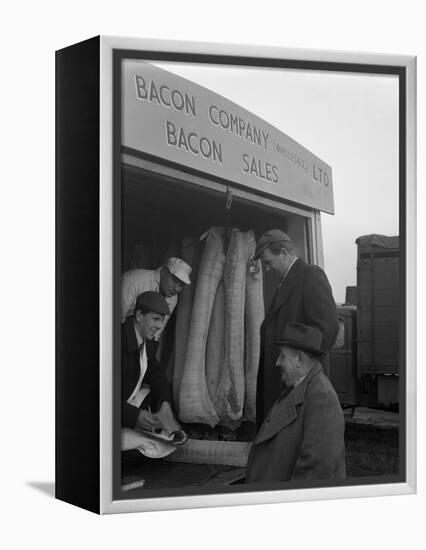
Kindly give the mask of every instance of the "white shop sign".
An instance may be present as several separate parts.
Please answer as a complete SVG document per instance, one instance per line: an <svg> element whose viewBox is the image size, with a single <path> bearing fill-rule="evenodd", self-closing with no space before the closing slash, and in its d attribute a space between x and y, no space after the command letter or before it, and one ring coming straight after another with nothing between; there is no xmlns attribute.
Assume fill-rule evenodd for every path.
<svg viewBox="0 0 426 550"><path fill-rule="evenodd" d="M125 152L142 152L206 174L212 175L246 188L257 190L265 194L329 213L334 213L334 205L331 168L305 148L275 127L223 97L197 84L140 60L125 60L122 65L122 145Z"/></svg>

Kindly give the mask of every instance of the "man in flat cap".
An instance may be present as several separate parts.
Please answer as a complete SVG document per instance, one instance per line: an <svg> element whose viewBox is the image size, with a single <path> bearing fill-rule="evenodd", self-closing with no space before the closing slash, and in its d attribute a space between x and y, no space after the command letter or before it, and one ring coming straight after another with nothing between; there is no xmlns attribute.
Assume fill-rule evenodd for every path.
<svg viewBox="0 0 426 550"><path fill-rule="evenodd" d="M137 297L132 318L128 317L122 326L121 341L122 352L121 357L121 427L134 428L150 431L161 430L168 436L172 436L175 445L186 441L186 435L182 430L172 410L172 396L170 386L162 367L155 357L153 349L146 345L155 335L164 322L165 316L171 314L168 305L164 297L160 293L147 291Z"/></svg>
<svg viewBox="0 0 426 550"><path fill-rule="evenodd" d="M280 393L282 388L279 373L275 367L278 350L272 343L282 335L285 326L290 322L299 322L317 328L323 334L322 347L323 356L321 360L325 373L328 374L328 352L334 344L338 331L337 309L329 282L323 270L319 266L307 264L303 259L297 257L295 245L287 234L278 229L265 232L258 241L255 253L255 260L260 258L266 271L272 270L279 276L279 282L277 291L266 313L261 328L261 346L257 385L256 419L258 428Z"/></svg>
<svg viewBox="0 0 426 550"><path fill-rule="evenodd" d="M323 374L320 359L322 352L322 334L315 328L299 323L288 323L281 338L274 342L279 350L279 355L275 367L280 374L285 388L268 414L256 436L249 454L246 472L246 483L308 480L321 480L340 479L345 477L344 417L337 395L328 378Z"/></svg>
<svg viewBox="0 0 426 550"><path fill-rule="evenodd" d="M164 317L164 322L155 335L157 341L161 332L177 304L178 295L182 290L185 285L191 285L190 277L192 269L189 265L180 258L172 257L167 260L166 264L155 270L139 269L134 269L126 272L122 275L121 282L121 320L123 324L127 317L133 314L137 296L146 291L150 291L159 292L165 299L169 307L170 313Z"/></svg>

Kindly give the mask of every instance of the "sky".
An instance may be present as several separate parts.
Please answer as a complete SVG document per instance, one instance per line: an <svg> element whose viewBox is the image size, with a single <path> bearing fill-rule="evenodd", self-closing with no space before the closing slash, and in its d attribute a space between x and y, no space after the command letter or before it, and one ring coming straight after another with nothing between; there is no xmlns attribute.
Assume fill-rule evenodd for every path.
<svg viewBox="0 0 426 550"><path fill-rule="evenodd" d="M329 279L336 302L344 302L346 285L356 285L356 263L357 251L355 241L359 236L373 233L391 236L399 233L398 198L398 79L394 76L280 69L214 66L200 64L154 63L159 66L203 86L233 101L276 127L294 139L332 167L335 215L321 213L324 253L324 267Z"/></svg>

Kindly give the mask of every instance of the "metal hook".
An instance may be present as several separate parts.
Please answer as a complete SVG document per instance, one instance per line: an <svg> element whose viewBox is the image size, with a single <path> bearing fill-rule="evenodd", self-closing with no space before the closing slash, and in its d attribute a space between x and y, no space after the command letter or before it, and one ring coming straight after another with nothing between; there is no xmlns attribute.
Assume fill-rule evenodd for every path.
<svg viewBox="0 0 426 550"><path fill-rule="evenodd" d="M227 192L225 208L226 214L226 221L224 239L224 251L226 255L228 248L232 230L231 225L231 209L232 205L233 197L232 191L227 186Z"/></svg>
<svg viewBox="0 0 426 550"><path fill-rule="evenodd" d="M231 209L233 199L233 195L231 190L230 190L228 186L227 191L226 205L225 207L227 211L230 211Z"/></svg>

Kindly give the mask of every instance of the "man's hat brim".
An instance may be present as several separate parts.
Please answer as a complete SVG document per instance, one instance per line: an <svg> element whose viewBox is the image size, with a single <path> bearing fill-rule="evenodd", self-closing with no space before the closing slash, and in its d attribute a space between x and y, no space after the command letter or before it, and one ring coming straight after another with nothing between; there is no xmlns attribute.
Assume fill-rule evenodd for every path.
<svg viewBox="0 0 426 550"><path fill-rule="evenodd" d="M290 238L287 234L280 230L272 230L263 234L260 238L257 244L254 256L254 260L258 260L263 252L271 245L275 243L283 243L287 242L293 244Z"/></svg>
<svg viewBox="0 0 426 550"><path fill-rule="evenodd" d="M273 344L279 346L286 346L303 351L305 351L317 356L321 356L325 353L324 352L315 348L312 348L301 343L290 340L281 339L281 340L274 341Z"/></svg>
<svg viewBox="0 0 426 550"><path fill-rule="evenodd" d="M256 247L255 254L253 258L256 261L260 258L263 252L272 243L268 241L268 242L263 243L259 246Z"/></svg>
<svg viewBox="0 0 426 550"><path fill-rule="evenodd" d="M160 293L152 291L146 291L138 296L136 300L135 307L135 311L140 308L162 315L170 315L170 310L166 300Z"/></svg>

